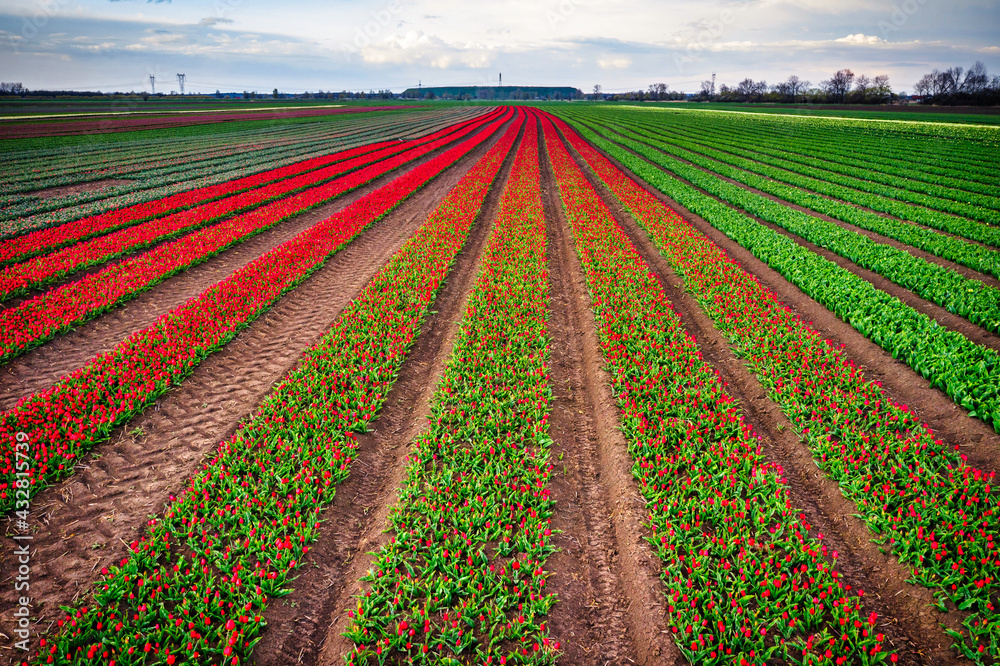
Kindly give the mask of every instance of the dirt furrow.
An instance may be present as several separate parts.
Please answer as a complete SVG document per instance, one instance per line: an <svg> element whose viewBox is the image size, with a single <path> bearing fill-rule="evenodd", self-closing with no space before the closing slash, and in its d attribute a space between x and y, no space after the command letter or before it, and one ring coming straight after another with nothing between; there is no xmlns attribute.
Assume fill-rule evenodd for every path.
<svg viewBox="0 0 1000 666"><path fill-rule="evenodd" d="M436 151L401 169L388 174L327 204L280 223L266 231L160 283L132 300L64 334L60 334L39 347L9 362L0 369L0 411L12 408L20 398L43 390L55 384L59 378L81 367L96 355L108 351L133 332L151 325L160 315L173 309L294 236L404 173L406 169L418 167L441 152Z"/></svg>
<svg viewBox="0 0 1000 666"><path fill-rule="evenodd" d="M614 164L627 173L642 187L665 203L695 228L721 247L804 321L809 322L825 339L838 346L845 346L848 355L869 380L879 382L887 396L898 403L908 405L943 440L952 446L959 446L971 465L988 470L1000 470L1000 434L981 421L970 416L945 394L930 386L929 382L905 363L894 358L886 351L866 338L823 306L789 282L779 273L699 216L694 214L631 172L613 157L606 155Z"/></svg>
<svg viewBox="0 0 1000 666"><path fill-rule="evenodd" d="M556 503L552 526L562 532L552 541L561 550L549 558L545 569L552 572L548 588L559 596L550 613L549 626L554 637L562 642L564 663L598 666L633 663L647 665L685 663L672 640L666 619L664 588L659 578L659 561L647 541L645 503L630 472L632 464L619 425L619 415L599 345L588 292L551 167L543 151L542 186L546 215L550 285L550 371L552 395L549 421L556 471L550 482L551 497Z"/></svg>
<svg viewBox="0 0 1000 666"><path fill-rule="evenodd" d="M284 666L289 663L336 664L354 646L341 635L347 624L346 610L351 604L351 597L360 590L360 578L367 574L373 552L386 543L389 512L396 503L398 489L403 482L411 441L426 429L432 396L449 355L478 270L480 254L487 241L498 207L500 193L512 166L513 150L506 160L472 230L424 324L378 417L370 424L368 433L357 438L360 444L350 477L338 488L332 504L323 512L324 527L303 564L303 573L293 584L296 592L273 604L266 613L268 628L253 654L253 663L263 666Z"/></svg>
<svg viewBox="0 0 1000 666"><path fill-rule="evenodd" d="M662 285L674 309L680 314L686 330L697 339L702 354L727 384L727 391L739 402L746 420L762 438L762 447L767 459L782 465L793 505L807 516L814 536L820 532L827 547L839 552L838 569L852 588L865 590L865 607L881 616L878 626L905 663L922 664L962 663L950 650L951 639L939 629L940 621L958 630L962 617L957 614L942 614L932 607L934 597L930 590L905 583L911 572L894 557L883 554L871 540L873 535L854 514L858 509L840 493L838 486L818 469L808 450L798 439L791 424L753 374L732 351L727 340L684 287L683 279L675 274L644 231L609 190L585 167L585 172Z"/></svg>
<svg viewBox="0 0 1000 666"><path fill-rule="evenodd" d="M123 556L126 543L140 535L146 515L158 512L171 494L192 475L215 444L229 437L274 387L301 359L302 351L316 342L329 328L332 321L416 229L442 197L463 176L486 147L480 148L405 202L381 222L372 226L222 349L206 359L182 384L168 392L141 416L115 431L111 441L99 446L83 460L76 475L36 496L32 507L33 541L31 593L35 618L49 622L60 604L68 603L89 586L98 568ZM15 603L9 563L5 561L0 586L0 631L9 635L10 610ZM13 553L13 541L5 537L0 540L0 553Z"/></svg>

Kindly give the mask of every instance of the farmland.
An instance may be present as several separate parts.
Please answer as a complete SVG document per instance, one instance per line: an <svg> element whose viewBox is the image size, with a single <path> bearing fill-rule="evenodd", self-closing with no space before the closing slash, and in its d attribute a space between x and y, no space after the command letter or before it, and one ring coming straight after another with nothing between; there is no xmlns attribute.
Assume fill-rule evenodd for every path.
<svg viewBox="0 0 1000 666"><path fill-rule="evenodd" d="M15 664L313 664L993 664L1000 660L1000 502L995 474L1000 462L1000 128L925 114L913 119L732 112L713 106L564 103L523 106L459 104L361 105L123 117L97 114L6 122L0 137L0 504L7 518L0 542L0 661Z"/></svg>

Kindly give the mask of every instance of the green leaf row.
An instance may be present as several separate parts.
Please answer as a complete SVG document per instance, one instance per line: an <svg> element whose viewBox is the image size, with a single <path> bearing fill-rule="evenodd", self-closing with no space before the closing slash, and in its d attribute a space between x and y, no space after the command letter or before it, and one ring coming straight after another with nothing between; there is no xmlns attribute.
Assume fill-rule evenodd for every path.
<svg viewBox="0 0 1000 666"><path fill-rule="evenodd" d="M959 333L946 328L847 270L821 257L781 234L667 174L640 157L582 125L574 123L579 132L644 180L707 221L865 336L923 376L962 407L1000 432L1000 354L970 341Z"/></svg>

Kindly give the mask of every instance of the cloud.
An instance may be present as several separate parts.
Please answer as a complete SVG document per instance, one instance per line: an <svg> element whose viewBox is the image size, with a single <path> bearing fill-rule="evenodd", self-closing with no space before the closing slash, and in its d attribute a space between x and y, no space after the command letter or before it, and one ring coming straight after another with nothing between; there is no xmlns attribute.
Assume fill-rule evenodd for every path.
<svg viewBox="0 0 1000 666"><path fill-rule="evenodd" d="M211 27L220 24L231 24L235 22L231 19L220 17L205 17L199 21L198 25L203 26Z"/></svg>
<svg viewBox="0 0 1000 666"><path fill-rule="evenodd" d="M628 57L616 56L617 57L602 58L597 61L598 65L603 69L607 70L616 69L626 69L632 65L632 59Z"/></svg>
<svg viewBox="0 0 1000 666"><path fill-rule="evenodd" d="M401 35L395 34L389 36L381 42L365 45L360 50L361 59L366 63L381 65L420 65L442 69L454 67L478 69L489 67L494 61L494 54L490 48L481 44L470 42L462 44L448 42L434 35L412 30Z"/></svg>
<svg viewBox="0 0 1000 666"><path fill-rule="evenodd" d="M833 41L840 43L857 44L870 45L884 43L883 39L877 36L871 35L866 35L862 33L855 34L851 34L845 37L836 39Z"/></svg>

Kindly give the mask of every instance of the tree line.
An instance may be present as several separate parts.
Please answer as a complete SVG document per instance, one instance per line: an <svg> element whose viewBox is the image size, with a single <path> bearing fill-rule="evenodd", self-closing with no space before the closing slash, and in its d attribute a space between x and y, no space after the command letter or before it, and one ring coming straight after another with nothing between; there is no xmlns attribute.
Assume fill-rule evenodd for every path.
<svg viewBox="0 0 1000 666"><path fill-rule="evenodd" d="M955 105L1000 105L1000 76L989 74L983 62L977 61L972 67L966 70L959 66L949 68L942 71L936 69L924 75L916 84L914 90L915 94L922 97L924 102L936 104Z"/></svg>
<svg viewBox="0 0 1000 666"><path fill-rule="evenodd" d="M861 104L888 104L898 99L890 84L888 75L879 75L872 77L863 74L857 75L850 69L842 69L816 87L811 87L811 82L794 75L779 83L769 84L764 80L756 81L748 77L733 87L723 83L715 90L714 80L702 81L701 89L696 98L708 101L733 102L808 103Z"/></svg>

